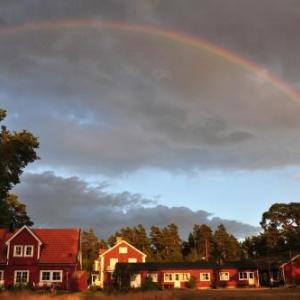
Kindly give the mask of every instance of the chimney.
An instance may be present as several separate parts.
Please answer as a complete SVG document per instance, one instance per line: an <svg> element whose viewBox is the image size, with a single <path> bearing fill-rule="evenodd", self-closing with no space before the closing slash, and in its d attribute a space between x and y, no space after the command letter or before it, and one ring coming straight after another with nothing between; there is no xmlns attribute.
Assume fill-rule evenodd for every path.
<svg viewBox="0 0 300 300"><path fill-rule="evenodd" d="M117 244L123 240L124 239L120 236L117 236L116 239L116 244Z"/></svg>

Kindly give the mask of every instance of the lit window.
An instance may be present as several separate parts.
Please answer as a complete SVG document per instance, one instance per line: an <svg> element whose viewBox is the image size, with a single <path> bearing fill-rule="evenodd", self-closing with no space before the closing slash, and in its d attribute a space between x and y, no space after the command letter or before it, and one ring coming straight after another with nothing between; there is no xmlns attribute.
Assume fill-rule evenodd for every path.
<svg viewBox="0 0 300 300"><path fill-rule="evenodd" d="M219 275L221 281L228 281L229 279L229 272L220 272Z"/></svg>
<svg viewBox="0 0 300 300"><path fill-rule="evenodd" d="M24 256L31 257L33 256L33 246L25 246L24 252Z"/></svg>
<svg viewBox="0 0 300 300"><path fill-rule="evenodd" d="M135 258L129 258L128 261L130 263L137 263L137 259Z"/></svg>
<svg viewBox="0 0 300 300"><path fill-rule="evenodd" d="M200 273L200 281L210 281L210 273Z"/></svg>
<svg viewBox="0 0 300 300"><path fill-rule="evenodd" d="M119 247L119 253L122 254L126 254L128 251L127 247Z"/></svg>
<svg viewBox="0 0 300 300"><path fill-rule="evenodd" d="M15 245L14 248L14 257L19 257L23 256L23 246L19 245Z"/></svg>
<svg viewBox="0 0 300 300"><path fill-rule="evenodd" d="M151 273L147 274L147 277L152 279L153 282L158 282L158 274L156 273Z"/></svg>
<svg viewBox="0 0 300 300"><path fill-rule="evenodd" d="M239 272L239 280L247 280L248 278L248 273L246 272ZM252 275L253 277L253 273L251 273ZM250 276L250 273L249 274Z"/></svg>

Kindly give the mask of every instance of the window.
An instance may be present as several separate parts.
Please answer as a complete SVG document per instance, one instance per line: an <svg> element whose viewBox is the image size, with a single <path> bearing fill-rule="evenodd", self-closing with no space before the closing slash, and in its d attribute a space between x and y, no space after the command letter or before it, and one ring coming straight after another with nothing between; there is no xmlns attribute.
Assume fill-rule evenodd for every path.
<svg viewBox="0 0 300 300"><path fill-rule="evenodd" d="M152 279L153 282L158 282L158 274L156 273L151 273L147 274L147 277Z"/></svg>
<svg viewBox="0 0 300 300"><path fill-rule="evenodd" d="M200 273L200 281L210 281L210 273Z"/></svg>
<svg viewBox="0 0 300 300"><path fill-rule="evenodd" d="M15 271L14 276L14 283L16 284L23 285L28 283L29 279L29 271Z"/></svg>
<svg viewBox="0 0 300 300"><path fill-rule="evenodd" d="M40 274L40 281L45 282L62 282L62 275L63 271L61 270L48 270L46 271L41 271Z"/></svg>
<svg viewBox="0 0 300 300"><path fill-rule="evenodd" d="M119 253L122 254L126 254L128 251L127 247L119 247Z"/></svg>
<svg viewBox="0 0 300 300"><path fill-rule="evenodd" d="M0 270L0 282L4 280L4 271L2 270Z"/></svg>
<svg viewBox="0 0 300 300"><path fill-rule="evenodd" d="M14 252L13 256L16 257L22 257L23 255L23 246L19 245L15 245L14 248Z"/></svg>
<svg viewBox="0 0 300 300"><path fill-rule="evenodd" d="M24 256L31 257L33 256L33 246L25 246L24 249Z"/></svg>
<svg viewBox="0 0 300 300"><path fill-rule="evenodd" d="M128 261L130 263L136 263L137 261L137 259L135 258L129 258Z"/></svg>
<svg viewBox="0 0 300 300"><path fill-rule="evenodd" d="M189 281L190 277L190 273L174 273L176 274L169 273L165 273L164 276L164 280L165 282L182 281Z"/></svg>
<svg viewBox="0 0 300 300"><path fill-rule="evenodd" d="M111 258L110 261L109 267L110 271L113 271L115 268L115 266L118 262L118 258Z"/></svg>
<svg viewBox="0 0 300 300"><path fill-rule="evenodd" d="M254 279L254 273L252 272L239 272L239 280L243 280Z"/></svg>
<svg viewBox="0 0 300 300"><path fill-rule="evenodd" d="M228 281L230 279L229 276L229 272L220 272L219 275L221 281Z"/></svg>

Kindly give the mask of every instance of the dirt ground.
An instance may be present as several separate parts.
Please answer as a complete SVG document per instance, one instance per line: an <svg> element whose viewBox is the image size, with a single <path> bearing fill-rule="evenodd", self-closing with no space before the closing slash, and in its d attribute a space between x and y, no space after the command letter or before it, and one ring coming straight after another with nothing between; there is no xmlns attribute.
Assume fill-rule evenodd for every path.
<svg viewBox="0 0 300 300"><path fill-rule="evenodd" d="M101 293L84 293L78 294L56 295L48 294L40 295L36 293L24 292L12 293L4 292L0 293L0 299L3 300L78 300L199 300L233 300L237 299L242 300L279 300L277 299L289 300L300 299L300 288L276 288L272 289L231 289L223 290L219 289L215 290L175 290L151 292L133 292L125 294L113 294L109 295Z"/></svg>

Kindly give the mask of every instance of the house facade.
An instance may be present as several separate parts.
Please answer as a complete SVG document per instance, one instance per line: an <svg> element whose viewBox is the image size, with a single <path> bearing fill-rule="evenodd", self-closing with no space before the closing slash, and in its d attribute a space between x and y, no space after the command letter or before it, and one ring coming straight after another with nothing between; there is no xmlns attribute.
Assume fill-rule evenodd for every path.
<svg viewBox="0 0 300 300"><path fill-rule="evenodd" d="M146 254L145 254L126 241L120 238L117 238L116 244L112 247L108 249L100 249L99 254L99 258L95 262L94 271L92 275L92 285L101 287L102 289L105 285L109 285L113 280L113 273L118 262L119 263L128 263L132 264L139 263L145 263L146 259Z"/></svg>
<svg viewBox="0 0 300 300"><path fill-rule="evenodd" d="M294 285L300 285L300 254L297 255L290 259L290 261L285 263L281 265L282 275L285 285L293 286Z"/></svg>
<svg viewBox="0 0 300 300"><path fill-rule="evenodd" d="M132 276L131 283L131 287L140 287L142 283L147 277L151 277L152 281L156 283L162 288L187 288L192 277L196 288L201 289L224 287L230 288L241 287L259 287L259 277L257 268L254 263L246 262L229 262L219 265L213 263L201 262L185 262L163 263L150 263L139 263L130 265L127 263L118 263L116 268L125 268Z"/></svg>
<svg viewBox="0 0 300 300"><path fill-rule="evenodd" d="M26 285L38 288L49 287L51 286L59 289L70 290L83 290L86 286L86 276L84 272L80 272L81 268L80 229L59 229L31 228L25 226L13 232L11 232L6 229L0 229L0 284L6 288L15 285Z"/></svg>

